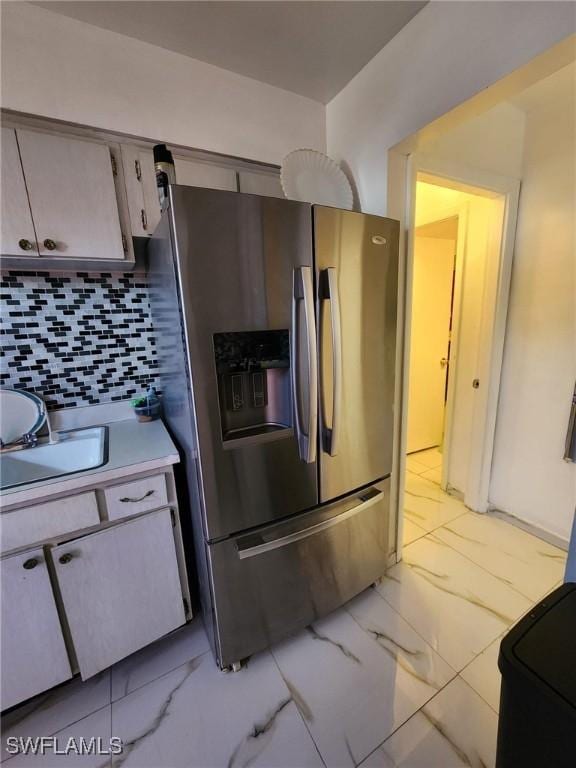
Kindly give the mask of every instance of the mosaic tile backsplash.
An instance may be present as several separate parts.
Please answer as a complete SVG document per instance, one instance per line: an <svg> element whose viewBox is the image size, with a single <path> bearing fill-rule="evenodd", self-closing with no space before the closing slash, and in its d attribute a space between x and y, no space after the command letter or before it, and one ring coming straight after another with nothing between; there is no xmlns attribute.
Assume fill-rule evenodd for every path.
<svg viewBox="0 0 576 768"><path fill-rule="evenodd" d="M140 274L19 272L11 271L0 275L0 325L1 343L0 382L3 386L30 390L43 397L50 409L122 400L141 393L151 384L156 385L157 363L146 277Z"/></svg>

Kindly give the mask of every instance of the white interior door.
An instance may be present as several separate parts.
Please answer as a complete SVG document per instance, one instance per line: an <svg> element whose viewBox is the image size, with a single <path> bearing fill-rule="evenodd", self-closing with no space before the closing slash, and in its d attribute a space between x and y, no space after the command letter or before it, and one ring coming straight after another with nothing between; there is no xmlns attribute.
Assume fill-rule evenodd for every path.
<svg viewBox="0 0 576 768"><path fill-rule="evenodd" d="M163 509L52 548L52 555L82 679L86 679L166 634L186 622L170 512Z"/></svg>
<svg viewBox="0 0 576 768"><path fill-rule="evenodd" d="M41 256L95 259L125 259L110 151L104 144L27 130L17 130L18 142Z"/></svg>
<svg viewBox="0 0 576 768"><path fill-rule="evenodd" d="M1 254L8 255L38 256L36 238L16 137L15 129L1 127L1 154L2 162L1 185L1 220L2 224L0 228L1 244Z"/></svg>
<svg viewBox="0 0 576 768"><path fill-rule="evenodd" d="M1 707L6 709L40 692L48 689L72 677L72 673L42 547L3 558L0 562L1 586Z"/></svg>
<svg viewBox="0 0 576 768"><path fill-rule="evenodd" d="M417 230L414 243L414 255L408 413L407 452L410 453L441 445L443 434L446 382L448 366L453 277L455 259L456 243L454 239L434 236L433 232L420 235Z"/></svg>

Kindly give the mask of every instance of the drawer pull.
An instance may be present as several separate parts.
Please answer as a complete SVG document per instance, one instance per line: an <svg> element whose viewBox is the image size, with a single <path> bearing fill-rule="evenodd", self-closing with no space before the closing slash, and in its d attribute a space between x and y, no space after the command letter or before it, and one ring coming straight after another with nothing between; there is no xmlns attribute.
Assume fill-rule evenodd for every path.
<svg viewBox="0 0 576 768"><path fill-rule="evenodd" d="M286 535L243 549L239 547L238 552L239 559L248 558L283 547L332 527L354 516L384 499L382 491L372 488L358 497L360 503L334 517Z"/></svg>
<svg viewBox="0 0 576 768"><path fill-rule="evenodd" d="M59 563L65 565L63 564L67 564L73 559L74 555L71 553L63 553L59 558Z"/></svg>
<svg viewBox="0 0 576 768"><path fill-rule="evenodd" d="M145 494L138 498L123 497L118 500L122 503L136 503L140 502L154 494L154 489L150 489L144 493Z"/></svg>
<svg viewBox="0 0 576 768"><path fill-rule="evenodd" d="M39 564L39 560L36 558L31 558L26 560L23 564L23 568L27 570L29 570L33 569Z"/></svg>

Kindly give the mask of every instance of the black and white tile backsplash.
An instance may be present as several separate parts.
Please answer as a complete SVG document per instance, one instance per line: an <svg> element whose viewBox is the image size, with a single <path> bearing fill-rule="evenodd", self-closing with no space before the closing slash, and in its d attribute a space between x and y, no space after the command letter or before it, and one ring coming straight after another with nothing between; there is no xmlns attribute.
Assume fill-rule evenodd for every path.
<svg viewBox="0 0 576 768"><path fill-rule="evenodd" d="M43 397L50 408L95 404L129 398L144 391L150 384L156 384L157 364L146 277L139 274L18 272L10 271L0 275L1 353L0 383L5 386L30 390Z"/></svg>

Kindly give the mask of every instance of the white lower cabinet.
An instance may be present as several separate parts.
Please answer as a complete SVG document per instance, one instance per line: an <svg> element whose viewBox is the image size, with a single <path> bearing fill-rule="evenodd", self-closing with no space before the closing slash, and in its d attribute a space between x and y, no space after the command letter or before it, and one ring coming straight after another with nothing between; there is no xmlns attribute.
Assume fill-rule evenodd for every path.
<svg viewBox="0 0 576 768"><path fill-rule="evenodd" d="M1 645L2 651L1 674L1 708L5 709L72 677L72 672L53 593L43 549L39 547L6 557L0 561L1 589Z"/></svg>
<svg viewBox="0 0 576 768"><path fill-rule="evenodd" d="M169 509L162 509L117 525L55 546L51 550L58 585L81 675L85 680L185 623L186 619L176 555L171 514Z"/></svg>

